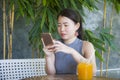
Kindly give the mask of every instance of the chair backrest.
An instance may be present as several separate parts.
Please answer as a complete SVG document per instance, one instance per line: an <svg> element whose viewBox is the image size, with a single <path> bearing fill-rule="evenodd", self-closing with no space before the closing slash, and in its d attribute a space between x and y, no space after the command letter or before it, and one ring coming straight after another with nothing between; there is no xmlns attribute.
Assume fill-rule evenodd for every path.
<svg viewBox="0 0 120 80"><path fill-rule="evenodd" d="M45 70L45 59L7 59L5 60L0 60L0 80L16 80L25 78L35 76L46 75Z"/></svg>

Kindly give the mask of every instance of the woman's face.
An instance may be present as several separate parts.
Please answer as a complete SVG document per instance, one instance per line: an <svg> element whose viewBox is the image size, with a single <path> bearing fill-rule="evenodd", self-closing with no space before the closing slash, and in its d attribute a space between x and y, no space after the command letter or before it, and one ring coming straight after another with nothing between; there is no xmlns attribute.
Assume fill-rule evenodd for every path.
<svg viewBox="0 0 120 80"><path fill-rule="evenodd" d="M75 34L76 31L79 27L79 25L75 24L72 20L68 18L63 16L59 16L58 19L58 32L62 39L64 40L68 40L73 38L76 37Z"/></svg>

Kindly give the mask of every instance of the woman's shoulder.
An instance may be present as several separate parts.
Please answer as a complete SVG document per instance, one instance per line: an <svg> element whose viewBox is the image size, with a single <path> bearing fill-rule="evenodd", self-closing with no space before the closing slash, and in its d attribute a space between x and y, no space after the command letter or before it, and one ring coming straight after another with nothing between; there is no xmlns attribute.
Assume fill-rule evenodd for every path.
<svg viewBox="0 0 120 80"><path fill-rule="evenodd" d="M83 50L86 51L93 51L94 49L94 47L92 43L88 41L83 41Z"/></svg>
<svg viewBox="0 0 120 80"><path fill-rule="evenodd" d="M91 42L87 41L84 40L83 43L84 46L93 46L93 44Z"/></svg>

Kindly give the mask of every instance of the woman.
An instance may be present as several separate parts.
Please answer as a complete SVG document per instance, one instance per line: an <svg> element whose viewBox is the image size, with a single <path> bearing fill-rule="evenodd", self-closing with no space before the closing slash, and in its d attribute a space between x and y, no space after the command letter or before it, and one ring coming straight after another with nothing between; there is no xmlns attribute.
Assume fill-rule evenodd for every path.
<svg viewBox="0 0 120 80"><path fill-rule="evenodd" d="M58 74L76 74L77 64L83 61L86 61L93 55L92 59L90 61L93 65L93 71L94 75L96 72L96 68L95 51L93 46L90 42L86 41L83 41L82 38L82 22L79 15L74 11L70 9L65 9L61 11L58 16L58 32L61 38L59 41L55 40L54 41L54 45L46 47L43 48L44 52L45 52L46 66L46 73L51 75Z"/></svg>

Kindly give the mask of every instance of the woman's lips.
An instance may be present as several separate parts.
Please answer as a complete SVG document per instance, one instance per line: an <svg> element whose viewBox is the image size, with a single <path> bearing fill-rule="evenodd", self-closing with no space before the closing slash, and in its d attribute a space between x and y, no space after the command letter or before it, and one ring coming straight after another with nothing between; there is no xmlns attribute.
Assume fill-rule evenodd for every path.
<svg viewBox="0 0 120 80"><path fill-rule="evenodd" d="M63 38L66 34L65 33L61 33L61 35Z"/></svg>

